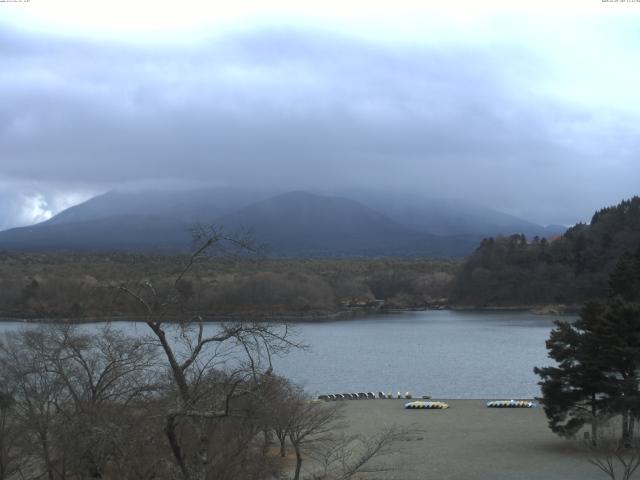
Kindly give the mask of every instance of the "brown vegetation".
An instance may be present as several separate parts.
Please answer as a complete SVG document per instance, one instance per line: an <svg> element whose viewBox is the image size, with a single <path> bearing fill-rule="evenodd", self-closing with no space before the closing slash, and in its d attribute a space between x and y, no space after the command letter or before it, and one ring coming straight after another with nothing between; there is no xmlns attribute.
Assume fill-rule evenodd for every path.
<svg viewBox="0 0 640 480"><path fill-rule="evenodd" d="M453 261L379 259L343 260L258 260L245 258L234 261L206 258L195 264L192 277L178 285L184 295L198 299L202 315L206 318L249 316L260 318L283 316L317 316L379 308L383 302L387 308L418 308L445 303L459 264ZM0 318L53 318L86 319L129 318L143 316L145 312L134 301L108 287L142 279L148 280L159 290L171 288L170 278L179 272L186 259L182 257L131 255L53 255L0 253Z"/></svg>
<svg viewBox="0 0 640 480"><path fill-rule="evenodd" d="M251 247L242 239L211 230L206 236L195 239L200 243L173 276L127 282L110 281L106 288L137 307L149 334L130 338L107 323L97 334L86 333L78 326L62 323L11 333L0 341L0 480L25 479L72 480L90 478L118 479L255 480L282 478L288 473L286 464L277 456L270 454L269 442L274 432L281 441L281 452L286 448L283 437L293 446L297 457L293 479L346 480L353 477L375 457L384 454L392 444L402 439L403 431L389 428L359 447L351 441L334 442L340 407L313 402L299 389L274 373L271 359L299 346L291 337L288 327L268 322L224 322L204 330L197 266L207 253L226 243L245 249ZM344 455L322 455L332 461L310 468L311 474L302 477L303 452L343 451ZM40 285L30 284L29 289L38 291Z"/></svg>
<svg viewBox="0 0 640 480"><path fill-rule="evenodd" d="M162 347L150 337L127 337L108 323L98 334L87 335L77 326L57 324L10 334L0 342L0 480L23 479L73 480L93 478L118 479L254 480L284 478L326 480L350 479L366 466L372 469L371 460L389 453L394 445L405 437L407 429L384 428L371 438L342 436L341 405L312 401L300 389L283 378L240 362L246 350L242 346L232 355L226 349L224 357L236 360L231 367L214 368L221 351L208 352L184 370L185 392L178 384L176 375L164 367ZM296 454L295 467L270 448L274 432L282 439L282 453L290 446ZM189 359L194 354L176 351L176 356ZM309 468L303 473L302 464L305 458Z"/></svg>

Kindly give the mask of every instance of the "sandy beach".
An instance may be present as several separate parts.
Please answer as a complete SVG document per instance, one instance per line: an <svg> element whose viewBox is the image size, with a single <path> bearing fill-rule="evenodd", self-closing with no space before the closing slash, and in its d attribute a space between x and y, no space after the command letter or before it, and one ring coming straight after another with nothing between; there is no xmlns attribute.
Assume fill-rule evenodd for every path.
<svg viewBox="0 0 640 480"><path fill-rule="evenodd" d="M422 431L401 444L399 448L401 452L386 460L393 463L397 470L365 477L380 479L425 480L433 479L444 480L578 480L605 479L604 474L588 463L576 443L559 438L550 431L542 408L522 409L489 409L483 400L445 400L451 407L446 410L407 410L402 407L407 400L362 400L358 401L347 401L346 416L350 432L371 434L383 426L393 424L413 427Z"/></svg>

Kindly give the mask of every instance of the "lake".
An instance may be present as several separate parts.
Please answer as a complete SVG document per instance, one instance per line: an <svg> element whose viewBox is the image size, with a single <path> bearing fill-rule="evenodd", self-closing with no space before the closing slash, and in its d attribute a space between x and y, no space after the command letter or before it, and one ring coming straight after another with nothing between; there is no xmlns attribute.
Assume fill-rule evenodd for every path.
<svg viewBox="0 0 640 480"><path fill-rule="evenodd" d="M555 318L570 319L574 317L542 316L524 312L488 311L460 311L442 310L372 315L357 319L294 324L298 334L297 339L309 345L309 350L291 352L287 357L274 360L276 371L303 385L310 394L374 391L410 392L415 396L426 394L441 398L530 398L539 395L538 379L533 372L533 367L553 364L546 354L545 343ZM147 332L144 325L119 321L118 326L133 334ZM2 322L0 332L17 329L27 324L18 322Z"/></svg>

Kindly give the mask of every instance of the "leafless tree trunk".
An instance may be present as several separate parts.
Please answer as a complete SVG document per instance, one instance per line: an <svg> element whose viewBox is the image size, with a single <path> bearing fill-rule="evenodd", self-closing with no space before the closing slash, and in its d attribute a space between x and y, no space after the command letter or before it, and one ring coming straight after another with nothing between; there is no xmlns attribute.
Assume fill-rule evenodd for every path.
<svg viewBox="0 0 640 480"><path fill-rule="evenodd" d="M321 442L315 445L311 453L314 468L305 478L311 480L348 480L362 473L379 473L401 469L400 465L391 462L390 458L401 453L398 447L399 442L410 440L422 432L418 430L402 427L390 426L382 429L376 434L366 437L362 435L342 436L333 435L328 441Z"/></svg>
<svg viewBox="0 0 640 480"><path fill-rule="evenodd" d="M0 480L8 480L15 477L21 470L24 463L24 459L19 449L19 445L23 440L23 433L17 424L14 412L14 400L11 394L0 390Z"/></svg>
<svg viewBox="0 0 640 480"><path fill-rule="evenodd" d="M600 434L598 440L597 445L589 444L587 448L587 460L606 475L612 480L629 480L640 466L640 441L633 436L621 436L610 425L600 426ZM626 435L629 435L628 428L628 418L622 421L622 429L628 430Z"/></svg>
<svg viewBox="0 0 640 480"><path fill-rule="evenodd" d="M118 285L118 290L137 302L144 310L146 323L162 350L177 394L175 406L168 411L166 416L165 433L175 461L185 479L205 479L210 465L207 427L211 422L236 414L232 408L232 400L238 397L256 394L260 378L266 372L271 372L271 355L283 353L296 344L291 341L288 328L255 323L243 323L223 324L214 333L206 333L203 321L196 306L190 306L185 298L183 285L199 260L213 250L224 250L230 246L245 251L254 250L251 241L246 237L229 235L213 228L209 230L200 230L196 236L198 246L175 278L169 291L160 293L149 281L136 288L126 285ZM223 386L205 382L208 373L222 356L235 362L234 382ZM188 424L199 442L193 455L181 443L176 429L184 422ZM168 317L179 313L183 319L177 323L167 323ZM167 336L170 331L179 336L179 342L173 344ZM267 366L261 365L266 358Z"/></svg>
<svg viewBox="0 0 640 480"><path fill-rule="evenodd" d="M296 456L296 466L293 480L299 480L303 461L303 449L323 442L330 441L335 430L343 426L340 422L345 405L340 403L326 404L322 402L312 402L302 392L298 392L297 396L294 396L288 414L289 421L286 429Z"/></svg>

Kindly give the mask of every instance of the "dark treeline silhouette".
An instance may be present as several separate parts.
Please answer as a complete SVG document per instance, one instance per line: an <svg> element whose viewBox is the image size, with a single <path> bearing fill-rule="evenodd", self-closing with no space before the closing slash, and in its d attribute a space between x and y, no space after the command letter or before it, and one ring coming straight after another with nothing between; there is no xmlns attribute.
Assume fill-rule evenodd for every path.
<svg viewBox="0 0 640 480"><path fill-rule="evenodd" d="M523 235L484 239L478 249L463 263L456 280L454 298L456 303L484 306L559 304L578 305L590 299L607 297L608 277L620 257L626 253L635 251L640 245L640 197L636 196L615 206L604 208L594 214L590 224L577 224L561 236L549 239L535 237L529 240Z"/></svg>

